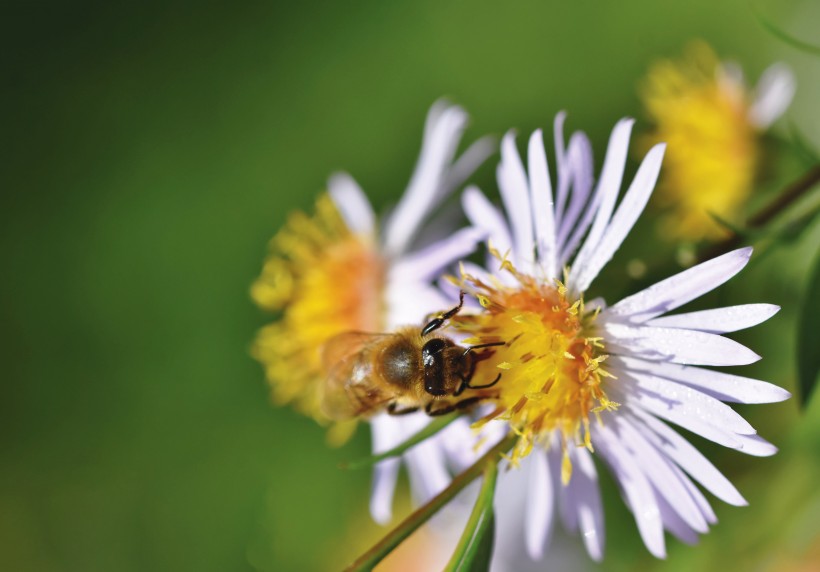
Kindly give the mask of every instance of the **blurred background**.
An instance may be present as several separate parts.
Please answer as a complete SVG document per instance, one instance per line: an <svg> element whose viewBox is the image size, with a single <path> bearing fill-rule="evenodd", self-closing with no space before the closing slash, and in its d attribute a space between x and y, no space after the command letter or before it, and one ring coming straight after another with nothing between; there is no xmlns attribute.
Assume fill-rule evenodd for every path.
<svg viewBox="0 0 820 572"><path fill-rule="evenodd" d="M796 36L816 41L820 6L811 0L662 3L656 2L464 2L162 3L78 2L7 4L0 26L2 73L0 201L2 394L0 405L0 569L17 571L246 570L337 570L380 533L366 513L370 475L336 468L339 461L367 455L370 440L365 427L342 449L327 448L323 428L288 409L272 407L261 368L248 354L256 330L270 318L252 305L247 290L260 269L268 241L293 208L310 209L330 173L341 168L353 174L380 210L396 200L413 170L426 111L442 95L464 106L473 118L466 142L486 133L551 126L555 112L568 110L570 127L590 133L599 165L609 131L620 116L634 115L645 129L637 89L650 63L661 57L676 57L693 37L707 40L720 56L738 60L753 81L773 61L787 62L797 76L797 97L773 133L784 137L789 122L820 146L820 58L795 49L763 29L754 10ZM603 476L607 531L606 570L774 569L809 570L820 556L820 406L790 402L739 409L781 452L773 458L751 458L692 439L738 487L752 506L740 509L713 502L720 523L693 548L671 539L667 562L650 557L610 478ZM820 237L817 223L794 241L770 251L703 304L765 302L783 305L781 313L763 325L734 337L764 355L763 361L736 371L796 390L796 323ZM623 269L635 258L652 265L675 258L674 247L658 240L650 215L627 241L602 280L611 301L635 288ZM755 200L763 201L806 169L775 141L776 159ZM481 187L494 194L495 156L474 177ZM573 539L564 541L579 554L577 568L592 567Z"/></svg>

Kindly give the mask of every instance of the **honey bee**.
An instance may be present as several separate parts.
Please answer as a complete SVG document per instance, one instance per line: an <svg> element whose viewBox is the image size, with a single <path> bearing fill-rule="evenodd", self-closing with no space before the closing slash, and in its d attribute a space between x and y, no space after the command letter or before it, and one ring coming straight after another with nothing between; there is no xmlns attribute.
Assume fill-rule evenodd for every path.
<svg viewBox="0 0 820 572"><path fill-rule="evenodd" d="M477 350L504 345L502 341L464 347L444 336L433 334L450 318L459 312L463 305L464 292L460 292L458 305L445 313L433 318L423 327L404 327L393 333L346 332L332 338L323 346L322 359L327 375L322 394L322 410L329 418L339 421L373 414L384 408L391 415L407 414L423 409L430 416L442 415L458 409L463 409L491 396L491 392L482 391L495 385L501 378L500 372L491 382L480 385L471 385L477 362L489 355L474 354ZM455 401L450 398L459 397L467 390L479 390L476 394Z"/></svg>

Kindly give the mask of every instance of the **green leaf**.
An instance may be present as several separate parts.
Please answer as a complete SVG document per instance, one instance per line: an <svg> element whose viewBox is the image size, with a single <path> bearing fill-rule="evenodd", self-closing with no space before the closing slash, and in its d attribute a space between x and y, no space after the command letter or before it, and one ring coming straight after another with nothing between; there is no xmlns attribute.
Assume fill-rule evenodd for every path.
<svg viewBox="0 0 820 572"><path fill-rule="evenodd" d="M798 329L797 350L800 399L803 406L807 404L818 381L818 375L820 371L820 329L817 324L820 314L820 261L820 254L815 259L805 294Z"/></svg>
<svg viewBox="0 0 820 572"><path fill-rule="evenodd" d="M461 538L444 572L488 572L493 549L494 531L494 517L493 502L498 471L497 465L493 463L487 465L484 471L484 479L473 509Z"/></svg>
<svg viewBox="0 0 820 572"><path fill-rule="evenodd" d="M757 20L766 30L779 39L797 49L804 52L816 55L820 55L820 46L814 45L799 39L782 30L771 22L757 10L754 10Z"/></svg>
<svg viewBox="0 0 820 572"><path fill-rule="evenodd" d="M357 469L371 466L385 459L402 455L406 451L414 446L439 432L456 419L459 415L449 415L436 418L421 430L397 446L382 453L370 456L356 461L344 462L339 465L341 469Z"/></svg>

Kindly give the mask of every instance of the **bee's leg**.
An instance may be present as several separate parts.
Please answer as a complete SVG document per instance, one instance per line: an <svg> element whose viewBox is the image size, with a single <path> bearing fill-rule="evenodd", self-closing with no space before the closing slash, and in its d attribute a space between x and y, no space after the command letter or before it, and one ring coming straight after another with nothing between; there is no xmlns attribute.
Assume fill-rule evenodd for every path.
<svg viewBox="0 0 820 572"><path fill-rule="evenodd" d="M416 412L419 410L419 407L413 407L401 409L398 409L398 404L395 402L391 402L387 408L387 413L390 415L397 416L404 415Z"/></svg>
<svg viewBox="0 0 820 572"><path fill-rule="evenodd" d="M429 402L425 408L425 412L430 416L440 416L458 410L464 409L473 405L482 400L482 397L470 397L454 403L450 403L438 409L433 409L434 402Z"/></svg>
<svg viewBox="0 0 820 572"><path fill-rule="evenodd" d="M472 389L483 389L491 387L498 383L498 382L501 378L502 375L500 372L493 381L486 384L480 385L469 385L469 384L465 387Z"/></svg>
<svg viewBox="0 0 820 572"><path fill-rule="evenodd" d="M439 315L428 322L421 331L422 338L427 335L440 328L446 320L457 314L462 309L465 292L460 290L459 299L459 304L455 307L443 314Z"/></svg>

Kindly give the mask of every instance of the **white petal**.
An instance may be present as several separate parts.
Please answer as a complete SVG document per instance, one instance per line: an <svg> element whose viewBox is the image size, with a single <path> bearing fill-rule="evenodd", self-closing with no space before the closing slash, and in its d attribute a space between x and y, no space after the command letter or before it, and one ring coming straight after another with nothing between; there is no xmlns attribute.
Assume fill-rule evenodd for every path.
<svg viewBox="0 0 820 572"><path fill-rule="evenodd" d="M758 435L754 434L755 435L739 435L737 436L741 444L740 451L749 455L761 457L771 456L777 453L778 448Z"/></svg>
<svg viewBox="0 0 820 572"><path fill-rule="evenodd" d="M634 323L640 323L670 311L714 289L727 281L740 271L747 264L752 253L752 248L748 247L733 251L692 267L622 300L604 312L609 315L627 317Z"/></svg>
<svg viewBox="0 0 820 572"><path fill-rule="evenodd" d="M486 136L476 141L465 150L452 165L445 177L439 190L440 199L442 199L461 186L498 148L497 141L494 137Z"/></svg>
<svg viewBox="0 0 820 572"><path fill-rule="evenodd" d="M637 327L614 323L605 323L604 329L608 335L611 353L631 355L656 361L669 361L680 364L721 366L750 364L759 360L760 356L733 340L713 334L692 330L669 328Z"/></svg>
<svg viewBox="0 0 820 572"><path fill-rule="evenodd" d="M754 100L749 111L750 120L759 128L765 129L784 113L792 101L796 88L796 82L793 74L786 64L779 63L771 66L763 73L756 87Z"/></svg>
<svg viewBox="0 0 820 572"><path fill-rule="evenodd" d="M539 261L546 272L544 279L557 278L557 257L555 239L555 227L553 198L548 166L541 130L536 130L529 139L528 154L529 181L532 211Z"/></svg>
<svg viewBox="0 0 820 572"><path fill-rule="evenodd" d="M641 463L641 468L659 495L665 498L669 505L690 528L703 534L708 531L708 526L699 508L689 495L685 486L677 477L670 464L642 435L626 415L619 415L616 420L619 435L624 443Z"/></svg>
<svg viewBox="0 0 820 572"><path fill-rule="evenodd" d="M454 472L459 473L474 463L478 458L474 448L477 443L477 438L470 427L470 423L463 417L460 417L450 424L444 429L437 434L441 441L441 445L446 453L446 457Z"/></svg>
<svg viewBox="0 0 820 572"><path fill-rule="evenodd" d="M486 230L472 227L467 227L457 231L450 236L423 249L403 257L394 263L393 269L418 282L427 282L439 275L444 268L469 255L475 250L476 244L485 238Z"/></svg>
<svg viewBox="0 0 820 572"><path fill-rule="evenodd" d="M679 514L662 495L657 495L658 504L660 511L664 527L668 531L681 541L689 545L696 545L699 539L698 534L683 520Z"/></svg>
<svg viewBox="0 0 820 572"><path fill-rule="evenodd" d="M636 414L646 426L648 430L643 433L652 441L655 446L714 495L729 504L736 506L744 506L748 504L731 482L695 447L673 429L649 413L636 410Z"/></svg>
<svg viewBox="0 0 820 572"><path fill-rule="evenodd" d="M522 162L515 144L515 136L513 132L509 132L503 137L501 149L501 162L498 167L497 174L501 195L509 220L514 240L514 261L520 265L534 262L534 241L532 223L532 215L527 178ZM530 265L526 264L525 272L529 270Z"/></svg>
<svg viewBox="0 0 820 572"><path fill-rule="evenodd" d="M349 174L341 172L332 174L328 182L328 192L346 225L353 233L371 236L375 235L375 215L367 198L357 183Z"/></svg>
<svg viewBox="0 0 820 572"><path fill-rule="evenodd" d="M451 479L446 467L446 460L438 439L433 437L416 445L403 454L403 458L407 467L412 497L416 505L423 504L447 487ZM430 417L422 413L416 413L398 418L402 436L400 442L404 442L426 426L431 421Z"/></svg>
<svg viewBox="0 0 820 572"><path fill-rule="evenodd" d="M428 115L421 152L412 177L408 187L385 226L385 252L390 256L397 256L406 251L425 218L443 197L442 190L446 180L448 168L453 159L459 141L467 123L467 115L459 106L453 106L442 109L441 104L433 107Z"/></svg>
<svg viewBox="0 0 820 572"><path fill-rule="evenodd" d="M790 397L789 392L777 386L767 382L697 367L684 366L667 362L648 361L624 356L612 356L612 363L621 363L631 371L648 373L684 384L722 401L742 403L767 403L784 401Z"/></svg>
<svg viewBox="0 0 820 572"><path fill-rule="evenodd" d="M529 461L529 479L527 487L527 502L525 510L525 533L527 550L530 557L535 560L541 559L551 534L554 511L554 496L553 485L547 461L546 451L536 450L531 453Z"/></svg>
<svg viewBox="0 0 820 572"><path fill-rule="evenodd" d="M710 504L700 490L685 473L681 470L679 466L670 460L670 466L686 489L689 495L696 504L707 523L712 524L717 522L716 516Z"/></svg>
<svg viewBox="0 0 820 572"><path fill-rule="evenodd" d="M385 299L387 309L386 324L388 331L400 326L419 325L428 314L451 307L452 301L447 299L440 290L432 286L403 278L392 271L388 275Z"/></svg>
<svg viewBox="0 0 820 572"><path fill-rule="evenodd" d="M384 525L389 523L392 519L392 503L400 465L399 459L393 458L379 462L374 468L370 502L370 511L373 518L377 523ZM373 445L373 453L383 452L401 443L400 429L395 420L386 414L379 414L370 420Z"/></svg>
<svg viewBox="0 0 820 572"><path fill-rule="evenodd" d="M553 135L556 159L556 175L557 185L554 210L556 227L560 227L560 221L566 205L567 200L571 174L568 162L569 158L566 151L564 141L564 125L566 117L566 113L563 110L556 115L553 126Z"/></svg>
<svg viewBox="0 0 820 572"><path fill-rule="evenodd" d="M588 553L593 560L600 562L603 558L605 539L604 518L597 474L592 457L588 450L584 448L575 448L570 450L570 455L573 466L573 472L568 487L573 492L572 496L577 513L577 519L579 530Z"/></svg>
<svg viewBox="0 0 820 572"><path fill-rule="evenodd" d="M623 370L613 369L613 374L617 376L620 386L618 390L641 403L643 396L649 397L653 403L658 400L663 401L666 412L682 417L691 417L699 422L710 424L722 430L744 435L756 434L754 428L741 416L729 406L720 401L692 388L653 375Z"/></svg>
<svg viewBox="0 0 820 572"><path fill-rule="evenodd" d="M687 408L681 405L674 406L666 399L653 394L641 391L630 391L629 395L613 389L609 389L613 396L620 403L624 404L631 412L650 412L656 416L670 421L694 433L714 442L729 448L739 449L741 445L737 434L723 429L692 415L692 408Z"/></svg>
<svg viewBox="0 0 820 572"><path fill-rule="evenodd" d="M560 252L559 262L562 267L568 264L569 259L575 252L593 220L602 196L598 193L591 197L594 178L594 169L591 143L583 132L575 132L570 140L567 163L571 179L571 199L566 211L561 218L557 241Z"/></svg>
<svg viewBox="0 0 820 572"><path fill-rule="evenodd" d="M645 157L628 190L602 236L598 245L592 252L578 272L574 283L571 282L571 288L578 292L585 292L597 275L618 249L642 212L654 188L660 169L665 149L665 144L658 144L653 147Z"/></svg>
<svg viewBox="0 0 820 572"><path fill-rule="evenodd" d="M767 320L779 311L780 307L772 304L747 304L661 317L648 321L647 325L664 327L693 329L717 334L737 331L755 326Z"/></svg>
<svg viewBox="0 0 820 572"><path fill-rule="evenodd" d="M504 217L477 187L471 186L466 189L462 196L462 205L468 219L472 225L485 230L493 247L503 254L509 251L512 247L512 240L507 222Z"/></svg>
<svg viewBox="0 0 820 572"><path fill-rule="evenodd" d="M593 425L593 443L596 449L607 462L623 492L626 500L636 520L640 534L648 550L658 558L665 558L666 552L661 517L653 489L640 469L640 461L632 456L605 422L604 425Z"/></svg>
<svg viewBox="0 0 820 572"><path fill-rule="evenodd" d="M616 124L610 137L600 179L595 192L600 201L592 226L581 249L572 265L569 282L573 284L577 283L577 276L584 268L599 246L602 237L608 225L620 191L628 148L631 130L634 120L630 119L623 119Z"/></svg>

